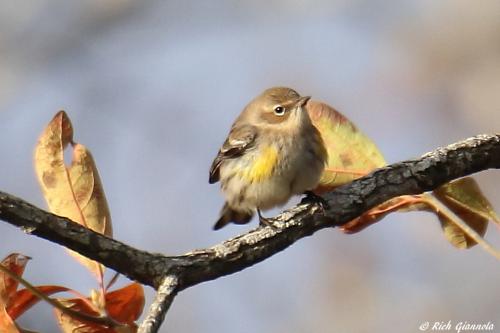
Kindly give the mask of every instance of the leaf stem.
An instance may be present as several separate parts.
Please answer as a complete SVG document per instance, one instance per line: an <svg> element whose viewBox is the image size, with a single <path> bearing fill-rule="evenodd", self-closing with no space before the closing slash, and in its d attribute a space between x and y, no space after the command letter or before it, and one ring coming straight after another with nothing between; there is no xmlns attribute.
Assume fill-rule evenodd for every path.
<svg viewBox="0 0 500 333"><path fill-rule="evenodd" d="M490 244L473 229L466 224L463 220L447 207L443 204L433 195L429 193L425 193L421 196L425 196L428 201L428 204L432 206L435 210L437 212L441 213L461 229L487 252L494 256L495 258L500 259L500 252L496 249Z"/></svg>

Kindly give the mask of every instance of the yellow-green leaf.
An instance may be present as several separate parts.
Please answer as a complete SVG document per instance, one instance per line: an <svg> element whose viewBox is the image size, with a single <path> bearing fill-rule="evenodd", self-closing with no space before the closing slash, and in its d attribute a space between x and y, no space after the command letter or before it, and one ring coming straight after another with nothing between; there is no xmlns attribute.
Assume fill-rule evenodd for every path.
<svg viewBox="0 0 500 333"><path fill-rule="evenodd" d="M470 227L483 237L486 232L489 220L498 222L498 217L491 205L481 191L476 181L470 177L466 177L446 184L437 189L433 193L438 199L458 216ZM452 244L458 248L469 248L477 244L469 236L452 221L438 212L438 216L440 220L445 236Z"/></svg>
<svg viewBox="0 0 500 333"><path fill-rule="evenodd" d="M438 218L439 218L444 235L449 242L454 246L460 249L467 249L477 244L473 239L469 236L449 218L441 214L437 213ZM464 222L481 236L484 236L485 232L486 232L488 220L485 219L478 215L471 215L467 220L463 220Z"/></svg>
<svg viewBox="0 0 500 333"><path fill-rule="evenodd" d="M343 115L328 105L320 102L310 101L307 105L307 110L313 123L320 133L328 153L328 161L324 172L319 183L317 191L322 192L327 191L367 174L374 169L385 165L386 163L381 153L374 143Z"/></svg>
<svg viewBox="0 0 500 333"><path fill-rule="evenodd" d="M499 223L500 219L494 210L491 204L482 192L477 183L472 177L466 177L451 182L444 185L435 190L434 193L440 200L449 201L454 203L482 217L487 220L493 221Z"/></svg>

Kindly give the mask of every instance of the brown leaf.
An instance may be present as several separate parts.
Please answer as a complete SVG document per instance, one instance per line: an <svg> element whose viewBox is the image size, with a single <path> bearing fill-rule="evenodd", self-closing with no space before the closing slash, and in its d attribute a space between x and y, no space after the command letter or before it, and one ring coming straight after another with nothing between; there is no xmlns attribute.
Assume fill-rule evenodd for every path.
<svg viewBox="0 0 500 333"><path fill-rule="evenodd" d="M435 196L439 200L459 217L470 227L480 235L481 237L485 235L489 220L498 221L498 217L489 202L481 191L476 181L470 177L466 177L446 184L437 189L433 192ZM458 248L465 249L476 245L475 241L471 239L468 235L451 220L440 212L436 212L440 220L445 236L451 244Z"/></svg>
<svg viewBox="0 0 500 333"><path fill-rule="evenodd" d="M105 295L106 301L106 308L109 315L118 322L130 324L137 320L142 313L144 306L144 291L142 286L138 283L132 283L122 288L111 292Z"/></svg>
<svg viewBox="0 0 500 333"><path fill-rule="evenodd" d="M81 224L85 224L84 219L75 199L75 195L71 185L68 171L64 163L64 150L72 140L73 134L72 126L65 112L60 111L53 119L46 128L38 141L35 151L35 170L45 198L51 211L56 214L67 217Z"/></svg>
<svg viewBox="0 0 500 333"><path fill-rule="evenodd" d="M88 228L107 236L112 236L112 228L109 210L99 175L93 158L89 150L83 145L76 143L73 147L73 160L69 172L78 205L83 213Z"/></svg>
<svg viewBox="0 0 500 333"><path fill-rule="evenodd" d="M357 129L355 125L351 122L343 115L328 105L323 103L313 101L309 101L306 106L308 112L313 123L320 133L328 153L328 163L315 192L325 192L369 173L374 169L385 165L386 163L381 153L374 143L365 135Z"/></svg>
<svg viewBox="0 0 500 333"><path fill-rule="evenodd" d="M44 196L51 212L58 215L66 217L97 232L112 236L111 219L101 182L93 159L90 153L83 145L73 142L73 130L70 120L64 111L59 111L45 129L38 141L35 151L35 169ZM103 266L76 253L70 252L96 275L102 286ZM69 167L64 164L64 150L71 144L72 150L72 161Z"/></svg>

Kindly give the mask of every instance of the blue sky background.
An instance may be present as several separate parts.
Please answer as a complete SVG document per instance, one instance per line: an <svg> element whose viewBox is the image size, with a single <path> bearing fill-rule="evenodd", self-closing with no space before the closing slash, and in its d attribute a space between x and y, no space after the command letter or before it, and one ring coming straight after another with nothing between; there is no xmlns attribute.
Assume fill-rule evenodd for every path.
<svg viewBox="0 0 500 333"><path fill-rule="evenodd" d="M248 101L269 86L285 85L333 105L346 115L376 142L390 163L415 157L435 148L477 134L498 132L500 125L500 2L438 1L206 1L86 1L42 0L21 2L0 1L0 150L2 157L0 188L45 208L33 171L32 152L40 132L57 111L65 108L73 122L76 140L88 146L96 159L112 213L115 238L142 249L173 255L212 245L255 226L232 226L215 233L211 229L223 202L217 186L207 184L208 169L233 120ZM264 262L242 272L182 291L169 312L161 332L415 332L423 321L495 321L500 327L498 289L499 263L479 248L459 252L445 241L436 218L426 213L395 214L363 232L349 237L335 230L322 231ZM33 257L24 276L34 284L63 284L85 293L96 287L92 277L57 245L28 235L4 223L0 223L0 257L16 251ZM38 305L19 320L20 325L43 332L57 331L50 306ZM500 210L498 170L475 176L494 205ZM498 229L491 228L488 238L499 245ZM148 288L148 305L153 292Z"/></svg>

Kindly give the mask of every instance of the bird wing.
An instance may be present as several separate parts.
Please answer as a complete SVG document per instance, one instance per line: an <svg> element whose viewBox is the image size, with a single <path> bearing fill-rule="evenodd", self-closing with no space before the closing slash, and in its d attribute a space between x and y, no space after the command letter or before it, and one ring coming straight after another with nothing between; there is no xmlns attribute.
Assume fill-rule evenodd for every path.
<svg viewBox="0 0 500 333"><path fill-rule="evenodd" d="M223 144L212 164L209 173L209 183L211 184L219 181L220 176L219 172L220 166L224 160L234 158L242 155L247 150L253 146L257 133L255 127L247 125L234 127L232 128L226 140Z"/></svg>

